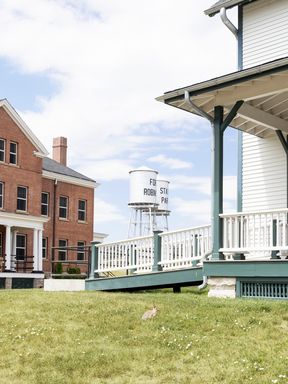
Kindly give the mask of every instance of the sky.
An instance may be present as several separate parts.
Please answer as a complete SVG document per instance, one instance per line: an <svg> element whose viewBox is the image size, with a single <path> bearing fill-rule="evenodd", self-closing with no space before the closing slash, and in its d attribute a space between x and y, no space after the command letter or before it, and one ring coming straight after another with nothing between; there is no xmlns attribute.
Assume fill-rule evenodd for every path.
<svg viewBox="0 0 288 384"><path fill-rule="evenodd" d="M100 185L95 191L95 210L94 231L109 234L107 241L126 239L130 214L129 203L129 171L144 166L157 170L161 178L170 180L169 203L169 230L198 226L210 223L211 189L211 126L206 120L156 101L156 97L167 91L186 86L237 70L237 47L235 37L222 23L218 15L212 18L205 16L203 11L212 5L214 1L180 0L56 0L0 0L0 98L7 98L51 154L53 137L64 136L68 138L68 166L97 181ZM225 131L224 184L225 210L235 210L236 185L237 134L230 128ZM234 10L227 14L236 24Z"/></svg>

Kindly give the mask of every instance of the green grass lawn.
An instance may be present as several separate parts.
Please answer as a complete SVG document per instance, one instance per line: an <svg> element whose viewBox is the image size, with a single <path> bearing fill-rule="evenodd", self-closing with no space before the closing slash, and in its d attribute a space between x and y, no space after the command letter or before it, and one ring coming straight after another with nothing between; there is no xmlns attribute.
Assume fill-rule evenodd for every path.
<svg viewBox="0 0 288 384"><path fill-rule="evenodd" d="M169 291L134 293L101 293L91 292L69 293L52 293L39 290L2 290L0 309L0 384L21 383L37 384L66 383L112 383L152 383L190 383L194 384L257 383L288 383L288 303L259 300L230 300L210 299L192 290L187 290L180 294L174 294ZM153 306L153 302L160 310L156 318L146 321L141 320L142 314Z"/></svg>

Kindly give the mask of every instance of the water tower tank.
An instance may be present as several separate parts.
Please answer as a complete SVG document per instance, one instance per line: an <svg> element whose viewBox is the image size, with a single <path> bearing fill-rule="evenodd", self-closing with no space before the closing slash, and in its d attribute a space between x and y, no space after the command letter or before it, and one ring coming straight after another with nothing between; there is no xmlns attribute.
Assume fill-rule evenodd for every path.
<svg viewBox="0 0 288 384"><path fill-rule="evenodd" d="M144 167L140 167L139 169L133 170L129 172L130 176L130 193L129 206L138 206L153 205L157 204L157 185L156 181L158 172L154 170Z"/></svg>
<svg viewBox="0 0 288 384"><path fill-rule="evenodd" d="M157 208L157 211L160 212L166 212L169 210L168 205L169 185L169 181L163 180L157 180L157 203L159 204Z"/></svg>

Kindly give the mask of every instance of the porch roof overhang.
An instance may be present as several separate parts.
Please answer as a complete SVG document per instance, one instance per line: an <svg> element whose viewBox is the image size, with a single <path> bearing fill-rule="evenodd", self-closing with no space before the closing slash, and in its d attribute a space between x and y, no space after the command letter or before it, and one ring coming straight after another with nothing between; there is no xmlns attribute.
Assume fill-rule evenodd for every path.
<svg viewBox="0 0 288 384"><path fill-rule="evenodd" d="M19 214L10 212L1 211L0 214L0 225L1 225L19 228L42 229L43 229L44 224L49 221L49 217L35 216L23 214Z"/></svg>
<svg viewBox="0 0 288 384"><path fill-rule="evenodd" d="M224 110L224 121L237 102L243 102L233 119L229 122L229 126L259 137L266 137L275 134L275 131L281 131L285 134L288 134L288 57L264 64L229 74L206 81L171 91L165 93L161 96L156 98L156 100L194 114L207 117L209 120L214 121L214 107L219 106L223 106Z"/></svg>

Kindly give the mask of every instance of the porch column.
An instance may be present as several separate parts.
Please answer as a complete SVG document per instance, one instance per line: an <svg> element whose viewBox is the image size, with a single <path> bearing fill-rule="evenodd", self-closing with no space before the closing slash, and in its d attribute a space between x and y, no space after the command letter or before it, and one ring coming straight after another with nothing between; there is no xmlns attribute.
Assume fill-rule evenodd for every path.
<svg viewBox="0 0 288 384"><path fill-rule="evenodd" d="M7 224L6 228L5 245L5 270L7 271L11 271L11 226L8 226Z"/></svg>
<svg viewBox="0 0 288 384"><path fill-rule="evenodd" d="M223 227L222 220L219 216L219 214L223 213L223 142L224 130L222 129L223 119L223 106L216 106L214 109L213 138L212 145L212 159L213 163L212 176L212 260L224 260L224 255L218 250L222 247L223 241Z"/></svg>
<svg viewBox="0 0 288 384"><path fill-rule="evenodd" d="M38 230L38 271L43 271L43 266L42 249L42 242L43 234L43 230L39 229L41 230Z"/></svg>
<svg viewBox="0 0 288 384"><path fill-rule="evenodd" d="M18 231L17 230L13 230L12 232L11 247L11 257L13 257L13 261L11 258L11 270L15 271L16 269L17 262L16 259L16 249L17 235Z"/></svg>
<svg viewBox="0 0 288 384"><path fill-rule="evenodd" d="M38 253L39 249L38 244L38 231L35 227L33 233L33 271L38 271Z"/></svg>

